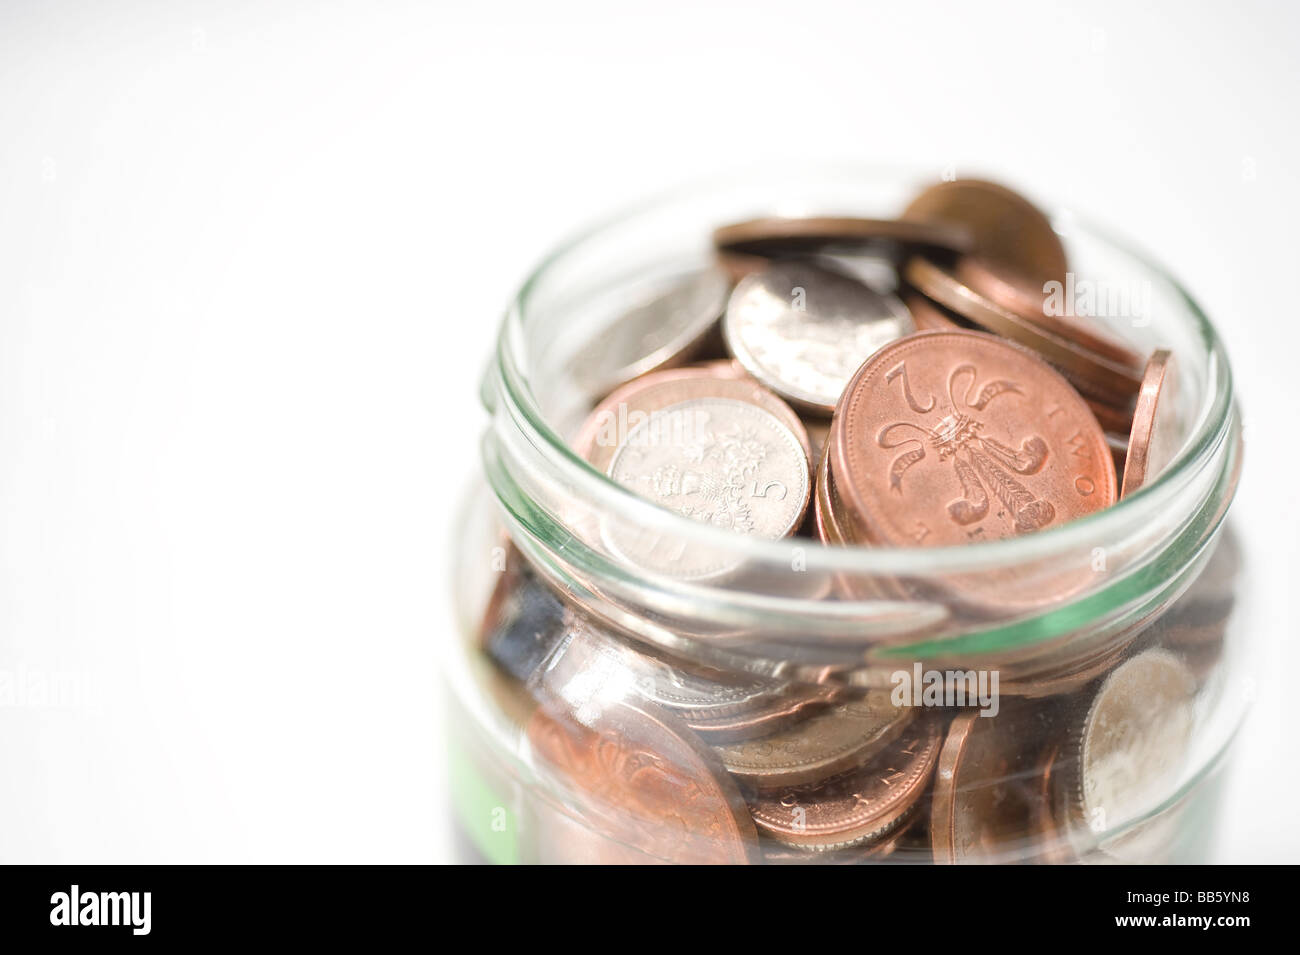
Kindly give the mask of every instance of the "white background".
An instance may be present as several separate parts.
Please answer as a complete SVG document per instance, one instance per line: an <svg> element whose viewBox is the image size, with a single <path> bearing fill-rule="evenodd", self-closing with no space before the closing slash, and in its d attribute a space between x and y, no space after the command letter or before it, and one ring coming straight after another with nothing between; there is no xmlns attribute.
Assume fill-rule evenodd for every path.
<svg viewBox="0 0 1300 955"><path fill-rule="evenodd" d="M1248 422L1247 468L1235 515L1249 547L1249 604L1263 641L1258 703L1241 743L1216 857L1240 861L1300 859L1296 818L1297 528L1297 183L1300 8L1286 3L762 3L42 3L5 0L0 22L0 670L84 686L77 705L0 707L0 861L437 860L447 857L435 642L447 636L455 502L473 477L482 418L475 389L502 307L530 264L575 226L684 179L774 157L852 158L991 172L1112 226L1163 258L1218 320L1235 363Z"/></svg>

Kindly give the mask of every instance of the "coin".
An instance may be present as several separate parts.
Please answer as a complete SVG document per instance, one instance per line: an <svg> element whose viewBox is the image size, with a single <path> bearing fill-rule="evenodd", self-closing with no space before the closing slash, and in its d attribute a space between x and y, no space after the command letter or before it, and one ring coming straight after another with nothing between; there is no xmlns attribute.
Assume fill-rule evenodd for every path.
<svg viewBox="0 0 1300 955"><path fill-rule="evenodd" d="M723 743L766 735L807 715L835 699L840 690L833 687L801 685L664 658L650 649L636 647L592 623L570 615L566 630L572 635L565 650L567 666L587 671L598 670L616 675L620 686L630 682L644 699L666 710L710 742Z"/></svg>
<svg viewBox="0 0 1300 955"><path fill-rule="evenodd" d="M1079 395L1051 368L1028 353L990 335L959 331L919 333L885 346L861 368L849 386L833 421L829 463L849 523L869 541L881 545L930 547L1017 536L1082 516L1114 503L1116 480L1104 434Z"/></svg>
<svg viewBox="0 0 1300 955"><path fill-rule="evenodd" d="M1194 716L1195 677L1175 654L1160 647L1143 651L1117 668L1102 682L1078 728L1073 732L1073 757L1067 765L1067 808L1075 831L1100 835L1135 819L1161 804L1174 791L1191 739Z"/></svg>
<svg viewBox="0 0 1300 955"><path fill-rule="evenodd" d="M731 279L719 268L711 266L674 277L669 285L624 314L572 358L569 373L591 394L602 394L616 386L653 370L686 361L700 346L721 316L731 289Z"/></svg>
<svg viewBox="0 0 1300 955"><path fill-rule="evenodd" d="M597 711L587 707L579 711L553 700L539 707L527 726L526 737L535 760L581 808L583 822L597 832L625 846L680 864L739 864L759 861L756 836L745 802L713 753L687 728L654 704L632 699L603 700ZM588 713L587 722L579 722L576 712Z"/></svg>
<svg viewBox="0 0 1300 955"><path fill-rule="evenodd" d="M669 865L669 861L620 842L589 826L585 821L541 800L536 800L530 822L535 838L536 863L543 865L587 865L614 866Z"/></svg>
<svg viewBox="0 0 1300 955"><path fill-rule="evenodd" d="M915 321L917 329L921 331L979 330L960 316L930 299L909 286L905 286L901 297ZM1091 396L1085 390L1081 395L1098 421L1109 434L1123 435L1119 449L1121 457L1127 443L1127 436L1132 420L1132 403L1121 401L1115 405ZM1070 374L1058 367L1063 377L1078 389L1079 384Z"/></svg>
<svg viewBox="0 0 1300 955"><path fill-rule="evenodd" d="M796 846L780 842L770 837L761 838L760 843L764 864L773 865L859 865L885 862L901 850L905 851L905 841L916 828L923 814L913 809L906 813L900 822L887 832L865 842L844 848L820 850L813 847Z"/></svg>
<svg viewBox="0 0 1300 955"><path fill-rule="evenodd" d="M894 706L887 691L870 691L861 698L839 703L788 728L761 738L715 747L727 770L740 780L762 790L815 783L860 765L901 733L915 713L911 708Z"/></svg>
<svg viewBox="0 0 1300 955"><path fill-rule="evenodd" d="M1172 459L1177 450L1179 430L1175 366L1170 350L1160 349L1153 353L1146 366L1134 413L1124 466L1121 498L1135 492L1160 473Z"/></svg>
<svg viewBox="0 0 1300 955"><path fill-rule="evenodd" d="M1038 287L1052 280L1064 282L1068 267L1065 249L1047 217L1022 195L995 183L974 179L956 179L931 185L912 200L902 215L903 220L936 224L940 223L965 227L970 234L972 251L988 261Z"/></svg>
<svg viewBox="0 0 1300 955"><path fill-rule="evenodd" d="M962 713L953 720L939 757L931 806L931 838L935 861L941 864L995 862L1018 857L1033 850L1040 840L1042 767L1033 741L1032 710L1005 708L997 717L986 717L977 712Z"/></svg>
<svg viewBox="0 0 1300 955"><path fill-rule="evenodd" d="M805 450L807 460L812 461L806 433L799 418L787 404L751 378L733 361L722 361L701 366L652 372L617 389L598 404L581 428L573 444L575 451L600 472L607 474L613 457L632 429L645 423L657 412L684 401L705 398L733 399L753 404L773 415L790 431Z"/></svg>
<svg viewBox="0 0 1300 955"><path fill-rule="evenodd" d="M1049 307L1049 298L1045 288L1028 284L1022 276L1000 270L996 265L975 255L969 255L958 258L955 268L956 279L977 293L1013 313L1067 340L1072 341L1102 357L1123 367L1134 368L1142 364L1140 357L1117 338L1087 319L1075 316L1053 314Z"/></svg>
<svg viewBox="0 0 1300 955"><path fill-rule="evenodd" d="M898 827L909 815L931 778L943 736L936 722L923 719L915 724L915 729L881 751L860 769L829 780L814 788L788 789L756 795L750 805L754 821L760 832L782 843L820 851L839 850L876 839Z"/></svg>
<svg viewBox="0 0 1300 955"><path fill-rule="evenodd" d="M883 245L920 246L956 251L971 249L971 235L963 225L951 223L824 216L820 217L762 218L733 224L716 229L713 234L714 246L728 253L758 256L781 256L827 250L852 250Z"/></svg>
<svg viewBox="0 0 1300 955"><path fill-rule="evenodd" d="M775 416L749 401L717 397L701 397L670 404L630 431L609 462L609 477L646 498L691 519L742 534L777 540L791 534L803 520L811 490L806 438L802 441ZM644 527L615 518L605 524L605 539L610 549L641 566L648 566L685 578L701 578L733 568L729 557L703 548L673 547L665 550L657 533L646 534Z"/></svg>
<svg viewBox="0 0 1300 955"><path fill-rule="evenodd" d="M810 417L803 420L804 427L809 439L811 454L810 460L816 462L821 460L829 438L830 426L830 419L820 417L814 418Z"/></svg>
<svg viewBox="0 0 1300 955"><path fill-rule="evenodd" d="M1118 364L1007 309L959 281L949 269L916 255L905 265L904 278L912 285L941 305L959 314L973 324L1029 348L1071 376L1071 380L1094 397L1115 405L1123 405L1131 400L1141 386L1138 374L1132 367Z"/></svg>
<svg viewBox="0 0 1300 955"><path fill-rule="evenodd" d="M723 323L727 344L738 361L760 382L801 407L830 414L850 377L880 346L915 330L911 315L896 297L879 293L845 274L807 262L776 262L763 271L749 275L738 283L727 305Z"/></svg>
<svg viewBox="0 0 1300 955"><path fill-rule="evenodd" d="M1057 653L1031 663L1029 672L1022 675L1004 675L1000 686L1001 694L1031 699L1065 695L1076 692L1116 668L1128 655L1141 628L1135 627L1097 645L1094 641L1089 641L1092 645L1082 647L1074 646L1069 642Z"/></svg>
<svg viewBox="0 0 1300 955"><path fill-rule="evenodd" d="M1057 783L1060 758L1060 743L1051 743L1039 761L1038 776L1033 795L1031 826L1037 837L1037 844L1030 854L1031 861L1042 864L1063 865L1077 862L1078 858L1061 831L1055 816Z"/></svg>
<svg viewBox="0 0 1300 955"><path fill-rule="evenodd" d="M525 681L538 669L564 636L566 624L566 612L560 600L536 575L512 546L506 564L495 589L490 607L484 619L480 644L491 660L503 671L518 680Z"/></svg>
<svg viewBox="0 0 1300 955"><path fill-rule="evenodd" d="M838 522L836 507L832 503L829 484L830 478L830 468L826 449L823 454L822 461L818 468L815 484L814 501L815 532L822 542L829 545L843 545L848 543Z"/></svg>
<svg viewBox="0 0 1300 955"><path fill-rule="evenodd" d="M949 331L965 329L971 327L958 316L908 286L902 292L902 300L913 317L917 329L921 331Z"/></svg>

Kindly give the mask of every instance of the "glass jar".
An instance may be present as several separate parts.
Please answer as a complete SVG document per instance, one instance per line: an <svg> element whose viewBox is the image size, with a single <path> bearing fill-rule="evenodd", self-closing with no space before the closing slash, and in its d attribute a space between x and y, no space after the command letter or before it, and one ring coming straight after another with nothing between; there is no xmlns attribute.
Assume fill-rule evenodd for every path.
<svg viewBox="0 0 1300 955"><path fill-rule="evenodd" d="M601 395L582 359L612 321L647 289L709 263L711 230L723 223L770 215L893 216L919 187L914 174L839 168L766 172L703 183L630 211L562 245L532 273L507 312L480 394L490 417L481 448L485 482L468 500L457 541L459 634L444 647L451 702L450 774L456 827L465 859L528 862L826 862L1196 861L1206 854L1214 813L1214 784L1248 702L1248 640L1234 625L1231 605L1241 556L1225 520L1241 466L1241 428L1228 361L1214 328L1179 284L1144 256L1066 213L1053 217L1077 277L1141 291L1143 306L1119 332L1137 349L1170 348L1179 361L1181 450L1154 482L1091 516L1022 537L939 548L828 547L806 538L758 540L690 520L639 497L587 465L567 444ZM654 555L687 555L710 573L676 574Z"/></svg>

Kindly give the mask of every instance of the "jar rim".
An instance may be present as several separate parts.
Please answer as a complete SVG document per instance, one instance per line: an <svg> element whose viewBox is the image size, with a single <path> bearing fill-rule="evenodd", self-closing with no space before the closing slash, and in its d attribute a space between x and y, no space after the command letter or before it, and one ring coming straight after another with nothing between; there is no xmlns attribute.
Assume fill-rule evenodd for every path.
<svg viewBox="0 0 1300 955"><path fill-rule="evenodd" d="M1206 352L1212 387L1208 402L1200 402L1197 418L1174 459L1153 481L1110 506L1083 517L1027 535L948 546L872 548L857 546L829 546L815 540L796 539L795 543L806 549L808 563L828 571L870 574L928 574L963 571L976 566L1007 565L1084 547L1118 536L1136 523L1151 519L1217 455L1233 429L1235 410L1232 372L1222 340L1204 310L1170 271L1141 249L1064 207L1051 207L1053 224L1068 220L1072 232L1082 234L1125 257L1168 286L1180 300ZM712 177L692 182L620 210L564 240L531 271L512 300L503 321L484 394L490 408L500 396L513 423L545 457L563 481L599 505L684 540L720 551L743 548L747 557L760 561L789 562L791 539L771 540L740 537L729 530L704 524L654 504L595 469L568 444L542 412L521 361L525 324L534 292L553 270L608 230L673 201L687 198L727 179ZM881 167L853 166L856 177L886 171Z"/></svg>

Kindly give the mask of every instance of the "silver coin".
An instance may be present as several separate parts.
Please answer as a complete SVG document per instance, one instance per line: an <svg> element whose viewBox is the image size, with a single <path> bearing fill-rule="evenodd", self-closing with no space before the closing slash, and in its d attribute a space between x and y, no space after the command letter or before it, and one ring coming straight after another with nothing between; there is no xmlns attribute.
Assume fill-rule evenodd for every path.
<svg viewBox="0 0 1300 955"><path fill-rule="evenodd" d="M586 392L600 395L651 370L685 362L712 329L724 310L731 287L730 279L717 267L709 267L674 279L666 290L662 289L622 315L570 360L570 371Z"/></svg>
<svg viewBox="0 0 1300 955"><path fill-rule="evenodd" d="M640 696L680 718L687 726L712 742L729 742L770 733L833 700L838 692L832 687L804 687L744 673L700 667L688 667L636 649L607 630L570 614L565 625L569 635L563 654L566 666L556 666L561 670L610 674L619 692L629 692L634 687Z"/></svg>
<svg viewBox="0 0 1300 955"><path fill-rule="evenodd" d="M722 323L729 349L750 374L785 398L809 409L831 413L852 375L879 347L916 330L911 314L895 296L880 293L847 275L805 261L778 262L741 280L730 297Z"/></svg>
<svg viewBox="0 0 1300 955"><path fill-rule="evenodd" d="M1073 819L1083 829L1099 835L1137 818L1160 804L1175 788L1191 741L1194 719L1195 678L1184 663L1173 653L1159 648L1145 651L1116 668L1102 683L1084 718L1079 734L1070 797Z"/></svg>
<svg viewBox="0 0 1300 955"><path fill-rule="evenodd" d="M785 538L800 525L812 487L806 453L800 439L777 417L756 405L736 399L701 397L665 406L631 429L615 451L608 466L608 476L642 496L691 519L738 533L771 539ZM609 548L634 563L684 578L703 578L735 568L735 557L710 548L688 546L683 542L664 542L660 535L610 514L603 531Z"/></svg>

